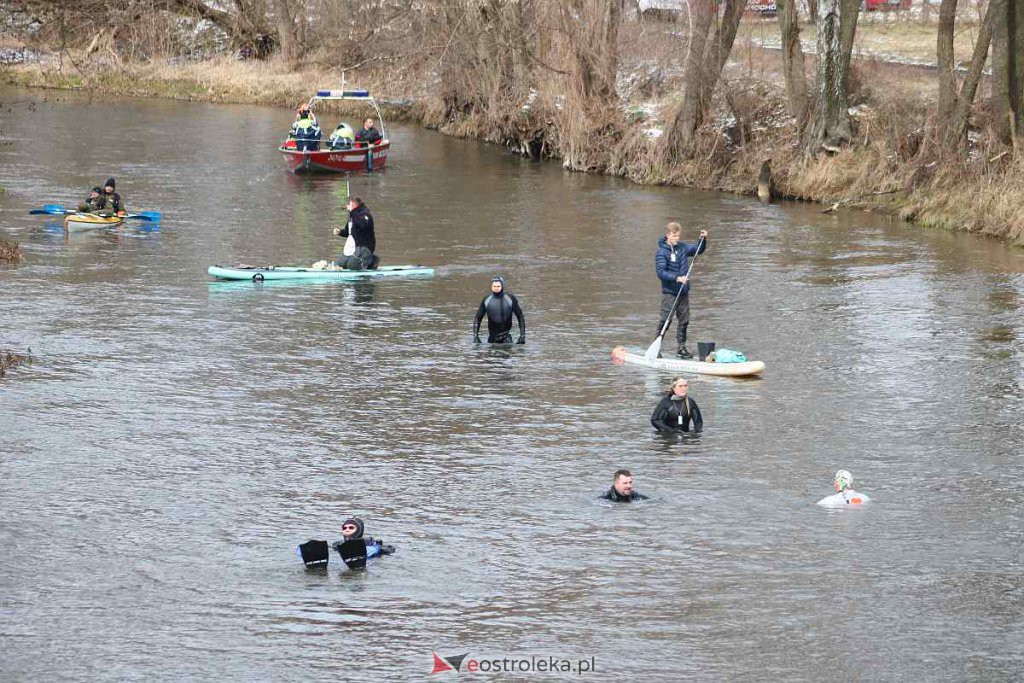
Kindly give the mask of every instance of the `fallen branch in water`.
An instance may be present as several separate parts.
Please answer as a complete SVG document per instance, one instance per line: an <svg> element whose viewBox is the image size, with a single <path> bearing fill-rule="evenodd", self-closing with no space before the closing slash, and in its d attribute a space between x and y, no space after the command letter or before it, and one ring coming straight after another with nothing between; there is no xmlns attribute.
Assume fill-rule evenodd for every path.
<svg viewBox="0 0 1024 683"><path fill-rule="evenodd" d="M0 351L0 377L5 377L7 369L13 369L21 364L32 364L31 349L28 349L28 354L17 354L8 350L4 351Z"/></svg>
<svg viewBox="0 0 1024 683"><path fill-rule="evenodd" d="M22 252L20 247L16 242L2 238L0 238L0 261L9 261L14 262L19 261L22 257Z"/></svg>
<svg viewBox="0 0 1024 683"><path fill-rule="evenodd" d="M829 207L820 211L823 213L830 213L836 211L842 204L852 202L865 197L873 196L877 196L897 193L905 190L905 188L896 188L898 189L866 193L862 194L835 202Z"/></svg>

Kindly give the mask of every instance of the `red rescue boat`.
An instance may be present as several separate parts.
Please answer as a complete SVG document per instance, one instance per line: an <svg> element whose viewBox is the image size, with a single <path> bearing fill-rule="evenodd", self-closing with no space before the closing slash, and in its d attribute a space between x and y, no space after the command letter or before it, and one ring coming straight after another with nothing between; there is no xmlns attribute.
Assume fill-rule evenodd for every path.
<svg viewBox="0 0 1024 683"><path fill-rule="evenodd" d="M383 169L386 165L390 142L378 105L368 91L364 90L319 90L307 103L306 108L312 111L315 104L321 101L342 100L366 102L373 107L382 137L381 141L369 146L357 141L354 147L346 149L331 149L327 139L320 140L318 150L299 150L295 139L290 138L281 143L279 150L283 155L289 170L295 173L348 173L371 172Z"/></svg>

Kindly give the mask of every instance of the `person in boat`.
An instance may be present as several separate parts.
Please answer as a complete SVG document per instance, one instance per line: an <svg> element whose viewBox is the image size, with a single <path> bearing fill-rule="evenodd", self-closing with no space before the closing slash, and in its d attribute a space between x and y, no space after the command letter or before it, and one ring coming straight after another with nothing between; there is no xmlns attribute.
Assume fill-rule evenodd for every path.
<svg viewBox="0 0 1024 683"><path fill-rule="evenodd" d="M383 138L382 134L375 127L375 122L373 118L369 116L364 122L362 129L356 133L355 138L357 142L367 146L372 146L380 142Z"/></svg>
<svg viewBox="0 0 1024 683"><path fill-rule="evenodd" d="M669 222L665 234L659 241L655 259L656 273L661 283L662 297L660 311L659 335L671 313L678 294L679 298L675 311L677 322L676 336L677 340L677 356L686 360L693 357L686 345L689 316L689 297L690 283L687 276L688 266L688 259L706 250L708 234L707 230L701 230L699 235L701 239L695 244L688 244L681 241L682 227L678 222Z"/></svg>
<svg viewBox="0 0 1024 683"><path fill-rule="evenodd" d="M308 108L303 108L299 110L297 119L293 124L290 133L290 137L294 138L296 142L296 149L299 151L319 151L319 143L322 138L322 133L314 115Z"/></svg>
<svg viewBox="0 0 1024 683"><path fill-rule="evenodd" d="M635 491L633 475L626 469L618 469L613 476L613 483L609 490L598 498L614 502L631 502L648 499L648 497Z"/></svg>
<svg viewBox="0 0 1024 683"><path fill-rule="evenodd" d="M121 197L115 190L115 178L112 177L107 179L103 187L103 192L96 202L94 212L99 213L113 215L124 215L126 212Z"/></svg>
<svg viewBox="0 0 1024 683"><path fill-rule="evenodd" d="M78 206L78 211L82 213L89 213L98 211L97 206L103 193L103 189L96 185L91 191L88 199Z"/></svg>
<svg viewBox="0 0 1024 683"><path fill-rule="evenodd" d="M499 275L491 279L491 293L482 300L475 317L474 326L474 343L482 343L480 336L480 327L485 314L488 319L488 343L507 344L512 343L512 320L514 315L518 323L519 335L516 344L525 344L525 325L524 316L517 298L511 293L505 291L505 280Z"/></svg>
<svg viewBox="0 0 1024 683"><path fill-rule="evenodd" d="M350 149L354 146L355 140L355 134L352 127L343 122L338 124L329 139L329 145L332 150L345 150Z"/></svg>
<svg viewBox="0 0 1024 683"><path fill-rule="evenodd" d="M835 473L833 484L836 493L819 500L817 505L825 507L841 508L861 506L871 501L867 495L857 492L852 488L853 482L852 474L846 470L840 470Z"/></svg>
<svg viewBox="0 0 1024 683"><path fill-rule="evenodd" d="M701 432L703 427L702 415L699 408L694 400L688 396L688 379L681 377L677 377L672 380L667 393L659 402L655 408L650 420L653 427L660 432Z"/></svg>
<svg viewBox="0 0 1024 683"><path fill-rule="evenodd" d="M393 554L395 551L394 547L372 537L364 537L365 526L363 520L354 516L343 521L342 528L343 539L333 542L332 546L344 559L347 553L343 552L344 544L357 540L364 540L366 548L366 560L374 557Z"/></svg>
<svg viewBox="0 0 1024 683"><path fill-rule="evenodd" d="M337 236L345 238L352 237L355 245L355 252L349 256L342 255L334 262L339 266L351 270L372 270L378 268L379 258L375 253L376 244L373 218L368 208L359 197L350 197L347 206L349 213L349 219L346 225L333 227L333 233Z"/></svg>

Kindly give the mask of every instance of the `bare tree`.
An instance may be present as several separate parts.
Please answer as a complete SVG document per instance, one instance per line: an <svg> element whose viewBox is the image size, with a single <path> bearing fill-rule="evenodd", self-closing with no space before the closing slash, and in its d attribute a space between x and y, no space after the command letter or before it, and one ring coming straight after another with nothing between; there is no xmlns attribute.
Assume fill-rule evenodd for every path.
<svg viewBox="0 0 1024 683"><path fill-rule="evenodd" d="M304 21L301 14L301 8L289 0L271 0L271 7L274 17L282 55L289 65L295 66L304 52Z"/></svg>
<svg viewBox="0 0 1024 683"><path fill-rule="evenodd" d="M993 12L993 94L997 127L1002 138L1008 142L1022 133L1021 124L1024 113L1024 7L1021 0L991 0L990 8Z"/></svg>
<svg viewBox="0 0 1024 683"><path fill-rule="evenodd" d="M852 125L848 110L848 79L853 43L861 0L820 0L817 24L817 64L813 113L804 137L805 150L812 154L821 148L832 151L853 138Z"/></svg>
<svg viewBox="0 0 1024 683"><path fill-rule="evenodd" d="M787 93L787 101L790 114L796 118L801 128L805 121L807 110L807 86L805 73L804 56L800 40L799 19L795 0L777 0L777 13L781 35L783 68Z"/></svg>
<svg viewBox="0 0 1024 683"><path fill-rule="evenodd" d="M726 0L723 15L719 18L716 0L692 0L691 5L692 28L684 67L683 86L683 101L674 119L667 128L667 151L670 156L686 154L692 150L696 131L703 121L711 102L712 96L731 51L742 15L746 5L746 0ZM713 25L714 30L709 37Z"/></svg>

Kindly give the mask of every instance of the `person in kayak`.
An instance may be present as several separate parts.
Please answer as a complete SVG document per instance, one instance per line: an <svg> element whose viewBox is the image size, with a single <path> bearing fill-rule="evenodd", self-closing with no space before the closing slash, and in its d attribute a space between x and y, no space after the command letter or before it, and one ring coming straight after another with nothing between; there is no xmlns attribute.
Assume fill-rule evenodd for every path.
<svg viewBox="0 0 1024 683"><path fill-rule="evenodd" d="M375 145L383 139L381 132L375 128L375 120L371 117L365 120L362 128L357 132L355 137L356 141L364 145L369 146Z"/></svg>
<svg viewBox="0 0 1024 683"><path fill-rule="evenodd" d="M480 332L481 322L486 314L488 321L488 343L505 344L512 343L512 320L514 315L518 323L519 335L516 344L525 344L525 324L523 312L516 297L509 292L505 292L505 282L502 276L495 276L491 281L491 293L482 300L475 317L474 326L474 343L481 343Z"/></svg>
<svg viewBox="0 0 1024 683"><path fill-rule="evenodd" d="M347 150L353 147L355 139L354 130L347 124L341 121L337 126L328 141L331 150Z"/></svg>
<svg viewBox="0 0 1024 683"><path fill-rule="evenodd" d="M124 215L126 212L121 197L115 190L115 178L111 177L106 180L103 188L103 192L96 202L94 212L113 215Z"/></svg>
<svg viewBox="0 0 1024 683"><path fill-rule="evenodd" d="M613 484L607 491L598 498L614 502L631 502L648 499L648 497L635 491L633 475L627 469L618 469L613 476Z"/></svg>
<svg viewBox="0 0 1024 683"><path fill-rule="evenodd" d="M359 197L350 197L347 206L349 213L349 219L346 225L333 227L333 234L345 238L352 237L355 245L355 250L353 254L348 256L341 255L335 262L338 266L351 270L375 270L379 263L379 258L375 253L376 244L373 218L368 208Z"/></svg>
<svg viewBox="0 0 1024 683"><path fill-rule="evenodd" d="M677 322L677 356L686 360L693 357L686 345L689 316L689 297L690 283L686 274L688 270L688 258L704 252L707 246L708 231L702 229L699 234L700 238L697 244L687 244L681 241L682 227L678 222L669 222L666 228L666 234L659 241L655 259L656 273L661 283L662 296L660 310L659 337L679 294L679 300L675 310Z"/></svg>
<svg viewBox="0 0 1024 683"><path fill-rule="evenodd" d="M342 526L343 539L334 542L332 546L344 559L347 555L342 551L344 544L357 540L364 540L366 548L365 558L370 559L374 557L392 554L396 551L394 547L372 537L364 537L365 524L360 518L352 517L343 521Z"/></svg>
<svg viewBox="0 0 1024 683"><path fill-rule="evenodd" d="M102 188L96 185L91 191L88 199L78 206L78 211L82 213L89 213L98 211L97 206L102 196L103 192Z"/></svg>
<svg viewBox="0 0 1024 683"><path fill-rule="evenodd" d="M853 482L852 474L846 470L838 470L834 477L834 486L835 494L828 496L817 502L817 505L825 507L836 508L859 507L871 501L867 495L857 492L852 488Z"/></svg>
<svg viewBox="0 0 1024 683"><path fill-rule="evenodd" d="M688 396L688 379L677 377L672 380L667 395L662 398L655 408L650 420L653 427L660 432L701 432L703 427L702 415L699 408L693 399Z"/></svg>

